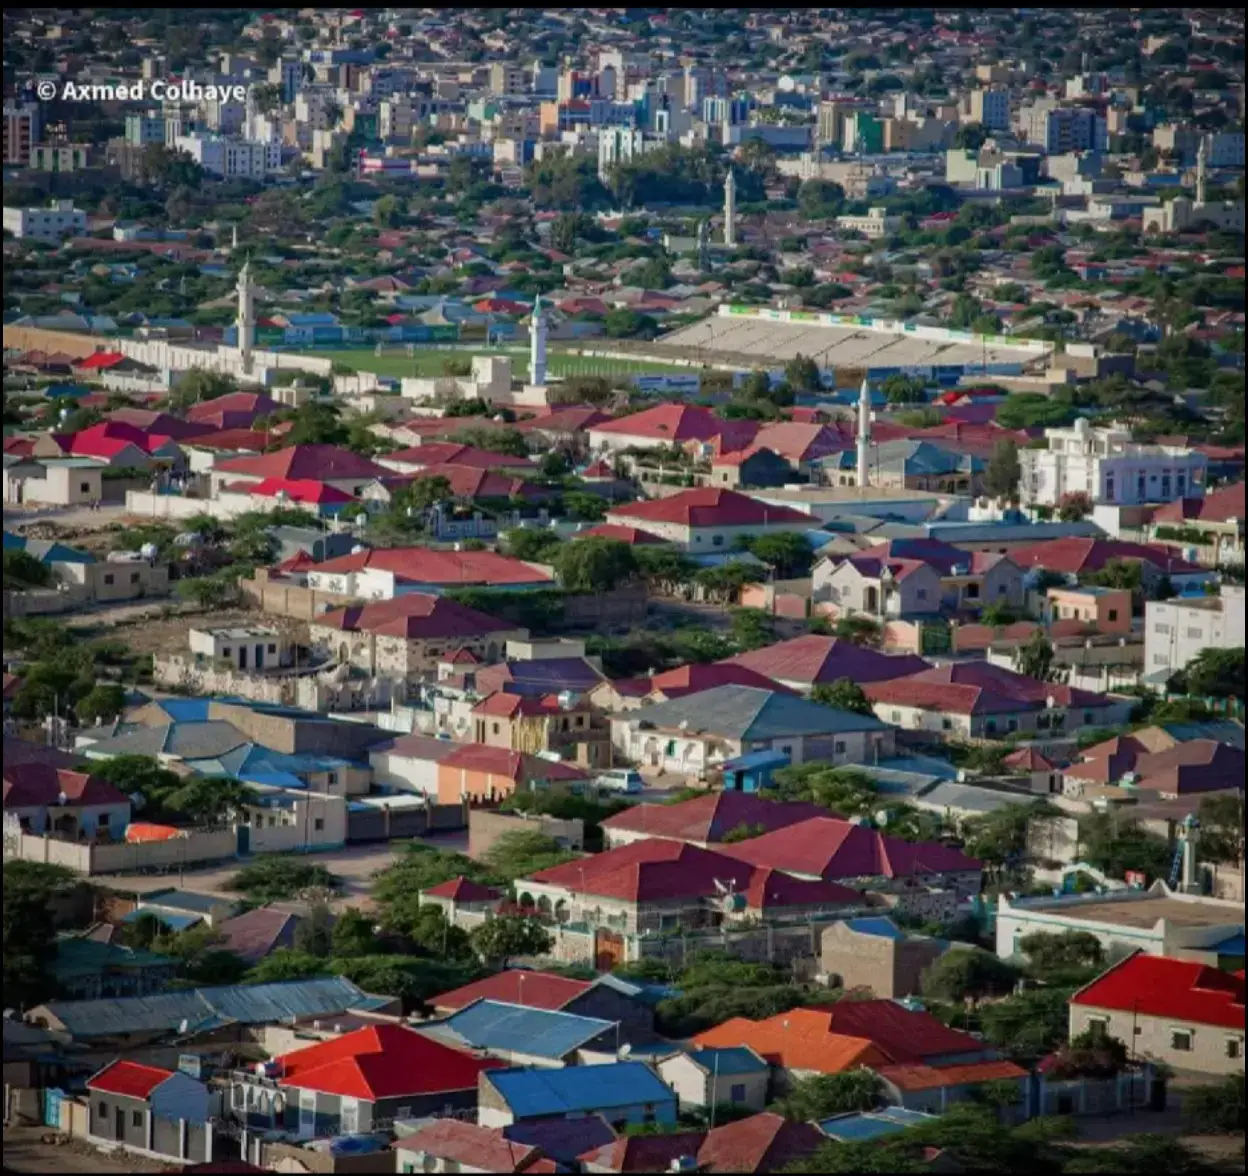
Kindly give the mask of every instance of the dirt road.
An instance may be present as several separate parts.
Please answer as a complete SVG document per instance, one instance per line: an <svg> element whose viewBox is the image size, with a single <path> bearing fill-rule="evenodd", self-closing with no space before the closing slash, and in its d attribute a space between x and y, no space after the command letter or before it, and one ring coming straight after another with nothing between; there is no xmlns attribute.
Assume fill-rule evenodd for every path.
<svg viewBox="0 0 1248 1176"><path fill-rule="evenodd" d="M116 1157L77 1141L61 1145L42 1143L43 1138L54 1133L49 1127L9 1127L3 1133L3 1162L5 1170L26 1173L116 1173L159 1172L167 1170L168 1164L142 1157L117 1153Z"/></svg>

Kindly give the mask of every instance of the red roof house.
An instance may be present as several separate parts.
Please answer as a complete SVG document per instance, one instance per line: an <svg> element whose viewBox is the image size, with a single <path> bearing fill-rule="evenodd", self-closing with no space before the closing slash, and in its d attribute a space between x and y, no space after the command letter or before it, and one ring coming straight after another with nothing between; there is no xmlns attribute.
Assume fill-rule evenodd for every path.
<svg viewBox="0 0 1248 1176"><path fill-rule="evenodd" d="M1145 544L1119 540L1080 538L1063 538L1012 549L1009 555L1014 562L1025 569L1033 567L1073 575L1100 571L1112 560L1144 563L1157 574L1198 573L1204 571L1196 565L1175 557L1170 549L1158 544Z"/></svg>
<svg viewBox="0 0 1248 1176"><path fill-rule="evenodd" d="M666 839L703 847L723 841L727 834L743 825L762 826L766 833L788 827L817 816L826 815L827 810L810 803L769 801L754 794L735 791L716 791L674 804L637 804L602 821L608 845L613 847L645 837Z"/></svg>
<svg viewBox="0 0 1248 1176"><path fill-rule="evenodd" d="M500 1065L495 1061L480 1059L401 1025L386 1023L363 1028L276 1058L282 1076L278 1081L283 1088L305 1090L373 1104L375 1118L395 1118L401 1101L411 1118L437 1110L458 1094L462 1105L475 1105L479 1073ZM326 1117L335 1118L332 1108Z"/></svg>
<svg viewBox="0 0 1248 1176"><path fill-rule="evenodd" d="M316 444L312 445L295 445L263 456L238 458L219 463L213 472L258 480L270 479L324 481L351 492L375 478L384 477L391 472L369 459L337 446Z"/></svg>
<svg viewBox="0 0 1248 1176"><path fill-rule="evenodd" d="M391 600L351 606L321 615L312 622L313 627L321 626L345 632L365 632L380 636L402 637L414 641L483 639L488 636L517 635L522 632L511 622L492 617L443 597L422 593L409 593Z"/></svg>
<svg viewBox="0 0 1248 1176"><path fill-rule="evenodd" d="M500 1173L543 1173L557 1171L553 1162L544 1156L541 1148L507 1139L500 1130L454 1119L440 1119L428 1123L412 1134L404 1136L396 1142L394 1150L398 1155L398 1171L419 1171L416 1163L404 1157L418 1155L426 1164L432 1157L440 1162L440 1170Z"/></svg>
<svg viewBox="0 0 1248 1176"><path fill-rule="evenodd" d="M595 424L589 430L592 448L599 449L608 446L619 449L637 445L677 444L688 441L710 441L727 433L750 434L750 440L757 427L755 422L744 422L754 428L745 430L739 427L742 422L729 422L703 407L674 403L665 403L624 417Z"/></svg>
<svg viewBox="0 0 1248 1176"><path fill-rule="evenodd" d="M125 1059L120 1059L111 1063L87 1080L87 1088L92 1091L117 1095L128 1098L145 1100L149 1098L155 1089L174 1075L174 1071Z"/></svg>
<svg viewBox="0 0 1248 1176"><path fill-rule="evenodd" d="M820 525L814 517L788 507L767 504L739 492L720 488L693 488L665 498L613 506L608 512L606 522L640 527L662 538L686 545L690 550L700 553L730 547L726 541L729 535L815 529Z"/></svg>
<svg viewBox="0 0 1248 1176"><path fill-rule="evenodd" d="M531 969L511 968L429 999L429 1003L438 1013L448 1013L456 1011L479 1000L487 1000L553 1011L561 1010L593 987L594 981L579 980Z"/></svg>
<svg viewBox="0 0 1248 1176"><path fill-rule="evenodd" d="M916 655L886 655L863 647L844 639L811 634L736 655L725 663L745 667L785 685L798 689L811 689L815 684L831 683L841 678L847 678L860 684L885 681L919 673L930 668L928 663Z"/></svg>
<svg viewBox="0 0 1248 1176"><path fill-rule="evenodd" d="M68 807L129 806L129 799L111 783L83 772L39 762L9 762L7 742L3 776L3 806L5 810L54 806Z"/></svg>

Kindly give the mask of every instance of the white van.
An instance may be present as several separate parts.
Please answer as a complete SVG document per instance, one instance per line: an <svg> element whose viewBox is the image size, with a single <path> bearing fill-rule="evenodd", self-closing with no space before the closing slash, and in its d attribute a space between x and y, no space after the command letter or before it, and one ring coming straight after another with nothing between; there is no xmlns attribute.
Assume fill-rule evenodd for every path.
<svg viewBox="0 0 1248 1176"><path fill-rule="evenodd" d="M614 769L599 774L596 778L596 784L602 791L609 791L622 792L626 794L636 794L642 792L644 788L644 782L639 772L634 769Z"/></svg>

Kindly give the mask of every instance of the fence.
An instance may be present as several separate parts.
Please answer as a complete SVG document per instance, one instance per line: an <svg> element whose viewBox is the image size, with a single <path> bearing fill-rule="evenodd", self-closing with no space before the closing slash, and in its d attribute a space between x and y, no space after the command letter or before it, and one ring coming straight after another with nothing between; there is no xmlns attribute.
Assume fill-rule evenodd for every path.
<svg viewBox="0 0 1248 1176"><path fill-rule="evenodd" d="M239 588L244 598L254 603L264 612L306 620L312 620L324 613L350 604L355 598L349 595L322 591L270 579L268 569L258 569L252 579L239 580Z"/></svg>
<svg viewBox="0 0 1248 1176"><path fill-rule="evenodd" d="M187 836L164 842L126 843L82 843L23 833L6 832L4 836L4 860L23 860L63 866L79 874L92 875L167 870L234 858L237 851L237 838L233 829L209 830L188 830Z"/></svg>

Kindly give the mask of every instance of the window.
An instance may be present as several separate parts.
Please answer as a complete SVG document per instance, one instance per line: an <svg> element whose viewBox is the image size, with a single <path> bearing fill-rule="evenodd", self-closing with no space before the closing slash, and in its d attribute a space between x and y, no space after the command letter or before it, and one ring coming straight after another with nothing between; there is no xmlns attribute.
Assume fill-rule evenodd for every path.
<svg viewBox="0 0 1248 1176"><path fill-rule="evenodd" d="M922 600L927 600L927 589L919 589L917 592L917 599Z"/></svg>
<svg viewBox="0 0 1248 1176"><path fill-rule="evenodd" d="M730 1089L730 1102L734 1103L741 1103L745 1101L746 1097L746 1086L743 1082L739 1084L733 1084Z"/></svg>
<svg viewBox="0 0 1248 1176"><path fill-rule="evenodd" d="M1109 609L1108 612L1108 620L1112 622L1118 620L1118 611L1115 609Z"/></svg>
<svg viewBox="0 0 1248 1176"><path fill-rule="evenodd" d="M712 539L712 544L715 546L722 546L724 542L724 537L721 535L715 535Z"/></svg>
<svg viewBox="0 0 1248 1176"><path fill-rule="evenodd" d="M1083 720L1085 725L1093 723L1095 717L1093 711L1085 711L1084 713Z"/></svg>
<svg viewBox="0 0 1248 1176"><path fill-rule="evenodd" d="M268 646L268 653L272 654L276 653L276 644L270 643Z"/></svg>
<svg viewBox="0 0 1248 1176"><path fill-rule="evenodd" d="M975 599L979 597L979 584L966 584L965 594L968 599Z"/></svg>
<svg viewBox="0 0 1248 1176"><path fill-rule="evenodd" d="M1226 1056L1231 1059L1239 1059L1242 1055L1242 1041L1237 1038L1228 1038L1226 1042Z"/></svg>
<svg viewBox="0 0 1248 1176"><path fill-rule="evenodd" d="M997 724L995 719L987 719L985 726L986 732L995 732L997 729Z"/></svg>
<svg viewBox="0 0 1248 1176"><path fill-rule="evenodd" d="M110 585L114 584L114 575L110 573L104 575L104 582L106 585Z"/></svg>
<svg viewBox="0 0 1248 1176"><path fill-rule="evenodd" d="M1108 1036L1109 1019L1104 1017L1093 1017L1088 1019L1088 1032L1096 1038L1100 1039Z"/></svg>
<svg viewBox="0 0 1248 1176"><path fill-rule="evenodd" d="M104 1118L107 1114L107 1104L102 1101L97 1104L97 1115Z"/></svg>
<svg viewBox="0 0 1248 1176"><path fill-rule="evenodd" d="M1018 726L1016 719L1009 719L1007 722L1007 729L1010 733L1016 731Z"/></svg>
<svg viewBox="0 0 1248 1176"><path fill-rule="evenodd" d="M1169 635L1170 631L1169 625L1161 623L1157 623L1154 627L1155 633L1159 635Z"/></svg>
<svg viewBox="0 0 1248 1176"><path fill-rule="evenodd" d="M844 753L846 750L846 743L842 740L836 740L834 746L835 753L840 754Z"/></svg>
<svg viewBox="0 0 1248 1176"><path fill-rule="evenodd" d="M143 1124L143 1111L132 1111L132 1127L141 1127Z"/></svg>
<svg viewBox="0 0 1248 1176"><path fill-rule="evenodd" d="M997 588L997 594L1002 595L1006 594L1008 590L1008 585L1004 584L999 584Z"/></svg>
<svg viewBox="0 0 1248 1176"><path fill-rule="evenodd" d="M324 818L314 818L314 827L315 831L323 831L324 827Z"/></svg>
<svg viewBox="0 0 1248 1176"><path fill-rule="evenodd" d="M1186 637L1193 639L1203 639L1203 628L1195 627L1189 627L1186 632Z"/></svg>
<svg viewBox="0 0 1248 1176"><path fill-rule="evenodd" d="M500 733L500 724L496 722L492 724L492 733L496 735Z"/></svg>
<svg viewBox="0 0 1248 1176"><path fill-rule="evenodd" d="M1171 1048L1178 1052L1191 1052L1193 1045L1193 1035L1192 1031L1175 1029L1171 1031Z"/></svg>
<svg viewBox="0 0 1248 1176"><path fill-rule="evenodd" d="M138 572L132 572L130 575L130 584L136 584L139 582L140 576Z"/></svg>
<svg viewBox="0 0 1248 1176"><path fill-rule="evenodd" d="M327 773L327 782L329 785L333 785L337 783L337 774L334 770Z"/></svg>
<svg viewBox="0 0 1248 1176"><path fill-rule="evenodd" d="M951 719L947 718L942 718L942 730L952 730L953 724Z"/></svg>
<svg viewBox="0 0 1248 1176"><path fill-rule="evenodd" d="M90 486L88 482L80 483L80 493L90 493Z"/></svg>
<svg viewBox="0 0 1248 1176"><path fill-rule="evenodd" d="M891 713L891 720L893 723L897 723L901 721L901 716L900 711L894 709Z"/></svg>
<svg viewBox="0 0 1248 1176"><path fill-rule="evenodd" d="M1113 474L1108 474L1106 478L1105 487L1105 496L1108 501L1113 501L1115 494L1115 482Z"/></svg>

